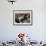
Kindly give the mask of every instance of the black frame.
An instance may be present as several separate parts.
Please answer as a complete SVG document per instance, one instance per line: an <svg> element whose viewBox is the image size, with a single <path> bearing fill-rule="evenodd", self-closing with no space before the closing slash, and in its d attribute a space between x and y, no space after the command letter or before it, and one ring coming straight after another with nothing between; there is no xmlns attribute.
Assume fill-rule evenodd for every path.
<svg viewBox="0 0 46 46"><path fill-rule="evenodd" d="M33 11L31 10L13 10L13 25L18 25L18 26L22 25L23 26L28 26L26 25L30 26L31 25L32 27L33 21ZM14 24L14 12L16 12L17 11L31 11L31 24Z"/></svg>

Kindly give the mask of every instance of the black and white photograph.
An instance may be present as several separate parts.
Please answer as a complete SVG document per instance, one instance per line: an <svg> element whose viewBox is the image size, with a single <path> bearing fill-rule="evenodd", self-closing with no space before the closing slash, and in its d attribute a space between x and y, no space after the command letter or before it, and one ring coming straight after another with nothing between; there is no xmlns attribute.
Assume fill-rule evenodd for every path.
<svg viewBox="0 0 46 46"><path fill-rule="evenodd" d="M14 10L13 15L13 23L16 24L31 24L32 22L32 10Z"/></svg>

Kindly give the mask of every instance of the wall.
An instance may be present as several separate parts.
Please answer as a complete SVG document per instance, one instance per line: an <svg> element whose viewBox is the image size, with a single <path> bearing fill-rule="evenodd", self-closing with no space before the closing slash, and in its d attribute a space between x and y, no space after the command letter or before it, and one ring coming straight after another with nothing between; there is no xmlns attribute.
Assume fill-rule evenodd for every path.
<svg viewBox="0 0 46 46"><path fill-rule="evenodd" d="M40 41L41 40L45 41L43 40L46 40L46 0L16 0L16 4L15 2L13 5L9 2L6 0L0 0L0 41L3 40L12 40L10 39L14 40L15 40L15 39L17 36L18 32L25 32L30 34L32 39L35 40ZM13 10L33 10L33 25L31 26L14 26L13 23Z"/></svg>

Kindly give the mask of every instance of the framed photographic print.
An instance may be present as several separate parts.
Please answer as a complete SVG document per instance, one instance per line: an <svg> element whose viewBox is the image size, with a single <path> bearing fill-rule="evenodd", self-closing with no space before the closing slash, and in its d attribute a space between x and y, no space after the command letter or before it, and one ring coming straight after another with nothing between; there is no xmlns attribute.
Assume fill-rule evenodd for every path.
<svg viewBox="0 0 46 46"><path fill-rule="evenodd" d="M32 10L13 10L13 24L17 25L15 24L19 25L17 24L22 25L26 25L24 24L29 25L29 24L32 25Z"/></svg>

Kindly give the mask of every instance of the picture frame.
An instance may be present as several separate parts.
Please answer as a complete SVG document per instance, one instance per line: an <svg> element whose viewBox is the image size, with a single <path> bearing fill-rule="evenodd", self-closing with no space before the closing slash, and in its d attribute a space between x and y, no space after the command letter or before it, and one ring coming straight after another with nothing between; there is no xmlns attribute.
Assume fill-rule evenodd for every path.
<svg viewBox="0 0 46 46"><path fill-rule="evenodd" d="M32 16L32 10L13 10L13 24L16 25L32 25L33 20L32 22L33 19L32 18L33 14Z"/></svg>

